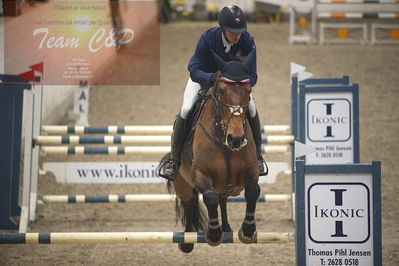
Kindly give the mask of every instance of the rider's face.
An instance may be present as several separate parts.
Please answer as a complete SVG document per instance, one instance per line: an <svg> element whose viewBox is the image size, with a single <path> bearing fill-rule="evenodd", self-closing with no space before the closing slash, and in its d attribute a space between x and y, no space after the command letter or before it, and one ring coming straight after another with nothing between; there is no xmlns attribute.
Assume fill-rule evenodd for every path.
<svg viewBox="0 0 399 266"><path fill-rule="evenodd" d="M241 33L233 33L227 30L224 30L225 37L226 37L229 42L229 43L234 44L236 44L239 40L241 36Z"/></svg>

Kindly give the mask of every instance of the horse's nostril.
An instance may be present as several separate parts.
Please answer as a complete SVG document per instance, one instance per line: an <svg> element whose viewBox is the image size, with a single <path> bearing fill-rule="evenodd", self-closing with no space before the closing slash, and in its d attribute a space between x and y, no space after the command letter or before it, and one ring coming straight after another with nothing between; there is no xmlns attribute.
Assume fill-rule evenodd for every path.
<svg viewBox="0 0 399 266"><path fill-rule="evenodd" d="M233 149L237 149L241 148L244 142L245 142L245 138L243 136L239 137L236 137L231 134L228 134L226 139L226 143L229 147Z"/></svg>
<svg viewBox="0 0 399 266"><path fill-rule="evenodd" d="M235 138L233 142L233 147L236 148L240 147L241 143L241 139L239 138Z"/></svg>

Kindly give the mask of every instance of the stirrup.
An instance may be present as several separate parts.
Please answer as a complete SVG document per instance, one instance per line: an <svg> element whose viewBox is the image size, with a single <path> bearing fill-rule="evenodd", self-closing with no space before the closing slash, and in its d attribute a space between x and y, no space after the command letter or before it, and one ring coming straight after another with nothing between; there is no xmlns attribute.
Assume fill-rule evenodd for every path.
<svg viewBox="0 0 399 266"><path fill-rule="evenodd" d="M176 178L177 171L178 169L177 165L173 159L171 158L170 158L163 164L159 171L159 175L164 178L170 181L174 181Z"/></svg>
<svg viewBox="0 0 399 266"><path fill-rule="evenodd" d="M264 176L268 175L268 167L264 159L263 158L259 158L258 160L259 168L259 176Z"/></svg>

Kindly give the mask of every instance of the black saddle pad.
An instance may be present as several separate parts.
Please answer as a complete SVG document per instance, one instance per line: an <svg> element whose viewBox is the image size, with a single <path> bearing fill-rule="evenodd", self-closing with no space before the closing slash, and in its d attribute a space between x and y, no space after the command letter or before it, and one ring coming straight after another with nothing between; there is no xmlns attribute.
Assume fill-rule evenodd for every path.
<svg viewBox="0 0 399 266"><path fill-rule="evenodd" d="M185 133L186 139L185 137L185 142L191 142L194 131L194 129L200 117L203 107L203 99L201 96L195 103L191 109L187 117L185 128Z"/></svg>
<svg viewBox="0 0 399 266"><path fill-rule="evenodd" d="M203 97L200 97L195 103L191 109L187 117L185 127L185 138L183 144L183 148L182 150L189 162L193 161L192 143L194 132L195 127L199 121L202 111L204 107L204 101L205 101Z"/></svg>

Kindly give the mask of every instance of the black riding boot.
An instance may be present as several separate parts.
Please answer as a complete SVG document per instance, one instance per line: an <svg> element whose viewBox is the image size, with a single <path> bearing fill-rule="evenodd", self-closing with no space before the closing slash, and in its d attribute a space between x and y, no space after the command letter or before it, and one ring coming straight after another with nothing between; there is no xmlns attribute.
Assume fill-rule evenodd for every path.
<svg viewBox="0 0 399 266"><path fill-rule="evenodd" d="M180 165L180 159L181 147L183 143L185 136L185 122L186 120L182 118L179 113L176 119L174 125L174 131L172 136L171 155L170 157L160 169L159 175L171 181L174 181L176 177L176 174Z"/></svg>
<svg viewBox="0 0 399 266"><path fill-rule="evenodd" d="M255 117L249 119L250 124L252 131L256 147L257 158L259 163L259 176L267 175L268 173L268 168L266 163L263 158L262 153L262 148L261 146L262 142L261 131L260 127L261 127L258 113L256 113Z"/></svg>

